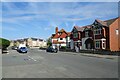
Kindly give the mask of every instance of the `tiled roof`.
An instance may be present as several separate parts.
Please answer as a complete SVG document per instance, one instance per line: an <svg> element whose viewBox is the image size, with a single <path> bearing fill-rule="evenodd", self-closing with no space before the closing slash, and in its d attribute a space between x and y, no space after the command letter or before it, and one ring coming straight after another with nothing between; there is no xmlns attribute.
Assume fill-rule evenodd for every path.
<svg viewBox="0 0 120 80"><path fill-rule="evenodd" d="M66 32L64 29L60 29L62 30L58 31L58 33L54 34L52 34L51 38L66 38L67 34L69 37L71 33L70 32ZM58 36L58 34L59 34L59 35Z"/></svg>
<svg viewBox="0 0 120 80"><path fill-rule="evenodd" d="M53 37L54 38L59 38L60 34L59 36L57 32Z"/></svg>
<svg viewBox="0 0 120 80"><path fill-rule="evenodd" d="M67 36L70 36L71 34L71 32L67 32Z"/></svg>
<svg viewBox="0 0 120 80"><path fill-rule="evenodd" d="M104 21L96 19L96 21L103 25L107 27L109 27L109 25L111 25L116 19L120 18L120 17L117 17L117 18L106 20Z"/></svg>
<svg viewBox="0 0 120 80"><path fill-rule="evenodd" d="M77 31L83 31L85 27L84 25L84 27L74 26L75 27Z"/></svg>
<svg viewBox="0 0 120 80"><path fill-rule="evenodd" d="M116 19L120 18L120 17L119 17L112 19L103 21L106 22L108 26L112 24Z"/></svg>
<svg viewBox="0 0 120 80"><path fill-rule="evenodd" d="M62 33L59 37L60 38L66 38L67 34L66 33Z"/></svg>
<svg viewBox="0 0 120 80"><path fill-rule="evenodd" d="M107 22L106 22L96 19L97 22L104 26L107 26Z"/></svg>

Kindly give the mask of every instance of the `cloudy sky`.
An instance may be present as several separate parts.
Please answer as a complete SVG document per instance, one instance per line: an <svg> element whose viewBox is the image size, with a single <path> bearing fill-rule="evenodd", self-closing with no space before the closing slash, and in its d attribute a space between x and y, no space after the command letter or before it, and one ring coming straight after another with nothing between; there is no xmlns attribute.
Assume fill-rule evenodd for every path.
<svg viewBox="0 0 120 80"><path fill-rule="evenodd" d="M70 32L72 29L74 25L80 26L84 26L93 23L95 19L105 20L118 17L118 3L116 2L2 2L2 6L0 13L2 13L2 20L0 20L0 24L2 24L2 37L12 40L15 39L31 37L41 38L46 39L52 35L55 31L55 27L58 26L59 30L63 28L67 31Z"/></svg>

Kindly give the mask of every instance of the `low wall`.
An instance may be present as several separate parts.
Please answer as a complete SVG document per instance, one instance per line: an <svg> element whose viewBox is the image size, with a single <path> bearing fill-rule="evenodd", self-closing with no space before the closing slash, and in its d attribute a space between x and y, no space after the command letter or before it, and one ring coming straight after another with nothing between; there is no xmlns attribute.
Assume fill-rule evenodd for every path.
<svg viewBox="0 0 120 80"><path fill-rule="evenodd" d="M120 51L113 52L106 50L81 50L78 52L83 53L95 54L108 55L118 55L119 56L120 55ZM60 49L60 51L71 52L75 52L75 50L67 49Z"/></svg>

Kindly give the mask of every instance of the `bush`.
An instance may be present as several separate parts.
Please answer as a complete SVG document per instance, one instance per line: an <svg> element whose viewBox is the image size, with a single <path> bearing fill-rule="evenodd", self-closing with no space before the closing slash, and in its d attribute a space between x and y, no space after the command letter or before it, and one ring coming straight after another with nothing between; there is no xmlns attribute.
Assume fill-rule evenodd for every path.
<svg viewBox="0 0 120 80"><path fill-rule="evenodd" d="M6 39L0 38L0 48L5 49L10 45L10 41Z"/></svg>
<svg viewBox="0 0 120 80"><path fill-rule="evenodd" d="M61 49L66 49L68 47L64 46L61 46Z"/></svg>

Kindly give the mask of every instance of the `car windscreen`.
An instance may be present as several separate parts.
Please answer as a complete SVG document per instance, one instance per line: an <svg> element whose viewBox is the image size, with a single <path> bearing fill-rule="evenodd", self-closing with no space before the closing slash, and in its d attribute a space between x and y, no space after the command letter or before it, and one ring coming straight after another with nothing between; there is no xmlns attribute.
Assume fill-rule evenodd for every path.
<svg viewBox="0 0 120 80"><path fill-rule="evenodd" d="M26 47L22 47L19 49L26 49Z"/></svg>

